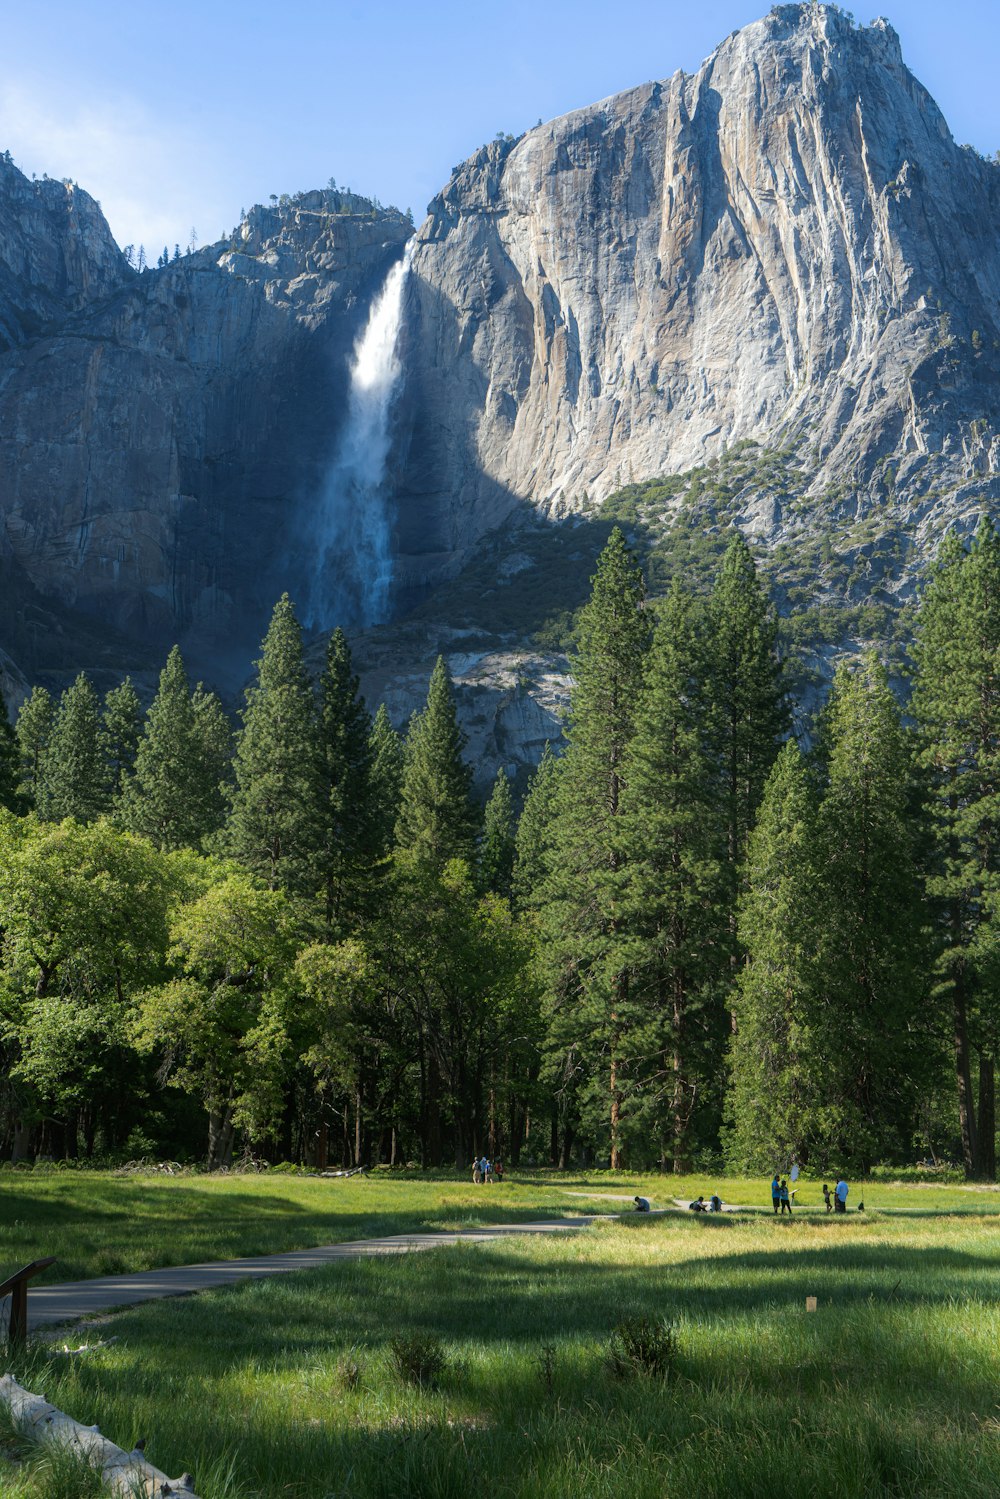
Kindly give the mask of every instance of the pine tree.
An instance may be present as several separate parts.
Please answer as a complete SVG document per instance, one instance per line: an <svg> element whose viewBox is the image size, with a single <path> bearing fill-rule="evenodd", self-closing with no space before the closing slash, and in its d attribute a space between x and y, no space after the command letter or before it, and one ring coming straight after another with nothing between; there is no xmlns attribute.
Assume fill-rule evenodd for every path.
<svg viewBox="0 0 1000 1499"><path fill-rule="evenodd" d="M556 790L560 763L552 751L550 742L546 741L541 759L530 781L515 832L515 860L512 878L512 892L515 908L521 911L537 908L543 897L543 888L549 869L556 811Z"/></svg>
<svg viewBox="0 0 1000 1499"><path fill-rule="evenodd" d="M130 678L126 677L118 687L109 691L105 697L103 709L103 736L112 800L116 805L120 799L125 784L133 771L138 746L142 733L142 711L140 701Z"/></svg>
<svg viewBox="0 0 1000 1499"><path fill-rule="evenodd" d="M384 860L392 851L396 821L399 814L404 758L403 741L393 727L386 707L382 702L377 711L369 738L370 765L369 782L372 818L372 856L377 861Z"/></svg>
<svg viewBox="0 0 1000 1499"><path fill-rule="evenodd" d="M935 1049L932 1039L919 1033L927 1004L922 972L926 967L911 809L910 748L884 668L872 652L858 662L838 668L826 714L827 784L819 810L817 894L823 917L817 929L816 957L822 976L822 1000L813 1023L814 1065L822 1068L825 1093L822 1122L813 1133L834 1157L863 1167L907 1148L913 1127L916 1090Z"/></svg>
<svg viewBox="0 0 1000 1499"><path fill-rule="evenodd" d="M218 696L199 682L192 695L193 735L197 758L193 780L193 818L200 830L196 842L202 842L223 828L226 818L228 784L230 780L233 743L232 727Z"/></svg>
<svg viewBox="0 0 1000 1499"><path fill-rule="evenodd" d="M739 939L746 956L735 1004L737 1027L731 1042L731 1079L727 1110L730 1128L727 1153L735 1170L764 1171L789 1158L805 1159L808 1153L806 1127L815 1114L826 1061L812 1041L811 1023L822 994L822 976L815 958L818 925L823 921L816 900L817 812L807 767L794 740L783 745L769 777L749 845L739 915Z"/></svg>
<svg viewBox="0 0 1000 1499"><path fill-rule="evenodd" d="M622 1160L621 1117L624 1081L621 1071L623 1032L629 1008L628 975L619 913L622 860L620 819L626 760L642 686L644 657L648 641L643 578L619 528L615 528L598 561L591 597L581 613L573 672L575 681L567 730L568 747L558 781L558 800L544 917L552 979L554 1014L553 1042L561 1052L588 1035L591 1056L605 1058L607 1087L603 1102L607 1110L611 1166L618 1169Z"/></svg>
<svg viewBox="0 0 1000 1499"><path fill-rule="evenodd" d="M485 809L482 839L479 852L479 877L481 890L490 891L506 897L510 897L515 850L513 823L513 809L509 779L505 770L501 767L497 774L492 792Z"/></svg>
<svg viewBox="0 0 1000 1499"><path fill-rule="evenodd" d="M226 761L218 757L208 760L204 718L216 713L203 705L197 713L180 650L174 646L160 675L158 691L147 713L131 776L124 782L117 817L128 830L147 837L163 850L197 846L218 826L218 779Z"/></svg>
<svg viewBox="0 0 1000 1499"><path fill-rule="evenodd" d="M995 1066L1000 1028L1000 1007L997 1003L997 941L1000 898L1000 642L1000 536L985 516L968 552L953 532L945 542L920 604L913 655L916 666L912 706L920 738L920 764L927 781L934 851L925 886L934 908L941 951L937 968L939 1000L950 1006L964 1163L969 1176L995 1177ZM974 1093L974 1064L978 1064L979 1102Z"/></svg>
<svg viewBox="0 0 1000 1499"><path fill-rule="evenodd" d="M36 807L44 770L45 759L55 719L55 709L50 695L45 688L36 686L22 705L18 715L15 732L18 746L21 776L19 791L22 803L30 807Z"/></svg>
<svg viewBox="0 0 1000 1499"><path fill-rule="evenodd" d="M23 806L19 790L21 777L20 755L15 731L10 719L6 701L0 693L0 806L12 812L19 812Z"/></svg>
<svg viewBox="0 0 1000 1499"><path fill-rule="evenodd" d="M759 580L753 556L741 533L735 532L730 540L710 600L710 619L713 648L711 666L717 725L717 755L723 779L722 785L727 827L727 862L730 885L730 911L731 965L734 978L739 962L736 940L736 893L739 868L746 854L747 841L767 777L789 722L777 649L777 617Z"/></svg>
<svg viewBox="0 0 1000 1499"><path fill-rule="evenodd" d="M89 679L82 672L61 697L44 758L36 795L36 808L43 819L57 822L69 817L85 823L93 821L109 807L109 789L103 742L99 699Z"/></svg>
<svg viewBox="0 0 1000 1499"><path fill-rule="evenodd" d="M257 666L257 680L248 688L233 766L235 784L230 794L230 812L224 842L233 856L273 887L311 896L317 892L316 860L319 832L319 766L315 704L304 662L301 633L290 598L285 593L275 607Z"/></svg>
<svg viewBox="0 0 1000 1499"><path fill-rule="evenodd" d="M697 1123L712 1144L717 1139L727 1024L720 998L728 964L728 914L724 874L726 842L718 773L711 754L712 704L707 695L704 616L691 595L676 582L664 604L648 658L645 685L628 754L623 807L623 845L627 853L623 906L631 960L632 1051L662 1058L649 1090L655 1098L665 1093L668 1107L652 1109L645 1127L661 1140L661 1157L682 1173L690 1168L692 1139Z"/></svg>
<svg viewBox="0 0 1000 1499"><path fill-rule="evenodd" d="M374 882L373 868L377 855L373 846L375 813L372 803L372 724L359 690L359 679L353 670L350 649L341 628L330 635L319 690L319 740L321 808L321 836L317 888L323 888L327 928L345 937L365 913Z"/></svg>
<svg viewBox="0 0 1000 1499"><path fill-rule="evenodd" d="M438 657L431 676L425 708L412 719L406 741L399 813L395 833L397 847L411 862L439 872L450 859L472 860L477 819L471 801L472 772L461 756L467 739L459 727L451 679L443 657Z"/></svg>

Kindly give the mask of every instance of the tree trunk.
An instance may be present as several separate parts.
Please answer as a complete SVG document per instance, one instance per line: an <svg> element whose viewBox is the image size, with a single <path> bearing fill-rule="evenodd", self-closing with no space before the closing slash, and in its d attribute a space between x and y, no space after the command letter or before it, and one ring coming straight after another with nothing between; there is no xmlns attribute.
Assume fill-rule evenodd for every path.
<svg viewBox="0 0 1000 1499"><path fill-rule="evenodd" d="M620 1130L621 1098L619 1086L617 1048L618 1037L615 1033L612 1037L612 1052L610 1066L610 1156L609 1165L612 1170L621 1170Z"/></svg>
<svg viewBox="0 0 1000 1499"><path fill-rule="evenodd" d="M973 1100L966 1001L961 976L955 982L954 997L954 1035L959 1113L964 1165L967 1177L975 1176L979 1155L974 1104Z"/></svg>
<svg viewBox="0 0 1000 1499"><path fill-rule="evenodd" d="M13 1143L11 1155L12 1164L16 1164L32 1155L34 1150L36 1131L36 1126L25 1122L19 1118L14 1124Z"/></svg>
<svg viewBox="0 0 1000 1499"><path fill-rule="evenodd" d="M195 1499L193 1480L188 1473L172 1479L148 1462L140 1450L127 1452L102 1436L96 1426L86 1427L50 1404L40 1395L36 1396L22 1387L9 1374L0 1379L0 1401L8 1409L14 1428L31 1432L35 1441L47 1446L58 1447L78 1456L81 1462L99 1470L108 1491L125 1499L140 1494L156 1499L161 1496L174 1495ZM81 1484L86 1482L81 1472Z"/></svg>
<svg viewBox="0 0 1000 1499"><path fill-rule="evenodd" d="M231 1109L227 1106L223 1111L209 1110L208 1152L208 1166L210 1170L216 1170L231 1163L233 1149L234 1129Z"/></svg>
<svg viewBox="0 0 1000 1499"><path fill-rule="evenodd" d="M977 1141L978 1147L977 1178L992 1182L996 1176L996 1153L995 1149L996 1127L996 1102L995 1063L993 1058L981 1054L979 1061L979 1101L977 1125Z"/></svg>
<svg viewBox="0 0 1000 1499"><path fill-rule="evenodd" d="M687 1142L690 1107L687 1100L683 1070L683 1056L685 999L683 982L678 976L675 980L672 1008L673 1034L674 1042L672 1060L673 1085L671 1106L673 1145L672 1170L677 1174L685 1174L691 1169L687 1153Z"/></svg>

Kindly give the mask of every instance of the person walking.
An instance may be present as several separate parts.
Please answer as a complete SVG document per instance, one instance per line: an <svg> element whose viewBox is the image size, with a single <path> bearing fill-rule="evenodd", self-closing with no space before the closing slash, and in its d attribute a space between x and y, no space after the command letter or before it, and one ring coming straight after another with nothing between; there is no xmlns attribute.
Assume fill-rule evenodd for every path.
<svg viewBox="0 0 1000 1499"><path fill-rule="evenodd" d="M780 1211L780 1182L778 1174L775 1173L771 1185L771 1192L774 1215L778 1215Z"/></svg>
<svg viewBox="0 0 1000 1499"><path fill-rule="evenodd" d="M847 1183L842 1174L837 1183L835 1190L835 1211L838 1213L846 1213L847 1207L847 1200L849 1189Z"/></svg>
<svg viewBox="0 0 1000 1499"><path fill-rule="evenodd" d="M780 1183L780 1209L782 1217L787 1212L789 1216L793 1215L788 1185L786 1180L782 1179Z"/></svg>
<svg viewBox="0 0 1000 1499"><path fill-rule="evenodd" d="M822 1187L823 1196L827 1213L833 1212L833 1204L832 1197L828 1185L824 1183Z"/></svg>

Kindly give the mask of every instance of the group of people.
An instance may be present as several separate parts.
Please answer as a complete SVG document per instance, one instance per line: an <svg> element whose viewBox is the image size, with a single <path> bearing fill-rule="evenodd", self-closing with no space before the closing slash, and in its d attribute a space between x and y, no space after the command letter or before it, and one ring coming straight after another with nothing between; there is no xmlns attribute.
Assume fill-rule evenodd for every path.
<svg viewBox="0 0 1000 1499"><path fill-rule="evenodd" d="M789 1189L788 1179L783 1178L776 1172L772 1178L771 1187L772 1206L775 1215L792 1214L793 1200L796 1194L794 1185ZM841 1174L832 1193L827 1183L822 1184L823 1197L827 1212L846 1213L849 1188L846 1179ZM798 1179L799 1169L797 1164L793 1164L790 1176L793 1183ZM859 1210L863 1209L863 1204L859 1204Z"/></svg>
<svg viewBox="0 0 1000 1499"><path fill-rule="evenodd" d="M504 1177L504 1167L501 1159L492 1162L485 1155L473 1161L473 1180L475 1184L494 1182L502 1182Z"/></svg>

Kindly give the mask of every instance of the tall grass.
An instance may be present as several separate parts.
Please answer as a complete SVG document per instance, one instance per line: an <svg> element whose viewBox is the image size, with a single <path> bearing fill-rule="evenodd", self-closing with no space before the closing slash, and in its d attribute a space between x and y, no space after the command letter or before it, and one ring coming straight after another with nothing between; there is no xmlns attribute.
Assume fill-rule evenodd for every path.
<svg viewBox="0 0 1000 1499"><path fill-rule="evenodd" d="M571 1239L515 1239L406 1257L355 1261L183 1300L146 1305L112 1319L116 1343L75 1359L58 1359L36 1345L15 1373L80 1420L95 1421L124 1447L145 1435L151 1460L168 1471L193 1470L203 1499L387 1499L391 1496L569 1496L758 1495L763 1496L994 1495L1000 1488L997 1393L1000 1246L993 1194L895 1188L895 1211L776 1221L769 1215L717 1220L678 1216L604 1224ZM609 1340L616 1325L641 1316L677 1329L671 1378L615 1377L608 1369ZM402 1378L391 1356L394 1339L441 1340L444 1357L437 1381L423 1385Z"/></svg>

